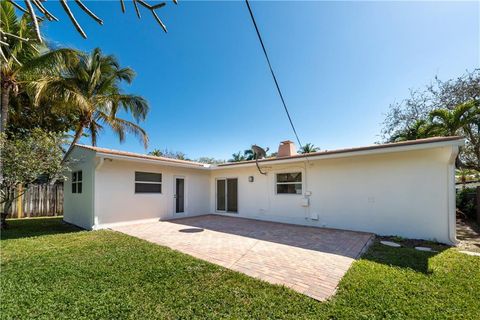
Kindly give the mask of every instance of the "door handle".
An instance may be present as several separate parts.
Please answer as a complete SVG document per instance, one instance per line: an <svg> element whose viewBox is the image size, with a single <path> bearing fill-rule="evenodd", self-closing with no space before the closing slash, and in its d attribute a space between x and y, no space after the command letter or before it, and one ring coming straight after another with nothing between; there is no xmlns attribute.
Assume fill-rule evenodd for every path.
<svg viewBox="0 0 480 320"><path fill-rule="evenodd" d="M173 197L176 198L177 198L177 195L175 193Z"/></svg>

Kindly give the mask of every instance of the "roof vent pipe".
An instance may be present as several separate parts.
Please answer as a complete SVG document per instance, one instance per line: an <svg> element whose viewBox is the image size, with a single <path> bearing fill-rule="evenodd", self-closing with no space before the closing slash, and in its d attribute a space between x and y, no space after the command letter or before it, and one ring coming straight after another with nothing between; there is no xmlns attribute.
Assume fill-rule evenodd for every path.
<svg viewBox="0 0 480 320"><path fill-rule="evenodd" d="M296 147L294 142L289 140L287 140L281 142L278 149L277 158L286 157L292 156L297 154L297 152Z"/></svg>

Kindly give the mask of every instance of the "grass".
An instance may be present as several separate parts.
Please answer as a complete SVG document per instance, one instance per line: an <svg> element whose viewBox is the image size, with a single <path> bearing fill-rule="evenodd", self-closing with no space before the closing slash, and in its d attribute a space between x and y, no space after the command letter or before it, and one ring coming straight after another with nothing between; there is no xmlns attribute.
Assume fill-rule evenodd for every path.
<svg viewBox="0 0 480 320"><path fill-rule="evenodd" d="M329 301L321 303L281 286L275 286L151 243L111 231L82 231L64 224L57 218L10 220L10 229L2 233L1 250L0 319L179 319L202 318L271 319L438 319L442 318L480 319L480 258L459 254L456 249L448 249L438 253L419 252L409 248L391 248L375 243L361 260L355 262L342 281L335 297Z"/></svg>

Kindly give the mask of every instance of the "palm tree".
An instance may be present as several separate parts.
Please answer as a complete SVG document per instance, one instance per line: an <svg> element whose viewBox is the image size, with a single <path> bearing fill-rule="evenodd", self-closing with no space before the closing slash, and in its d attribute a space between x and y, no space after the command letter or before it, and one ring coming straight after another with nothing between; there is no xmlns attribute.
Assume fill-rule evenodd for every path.
<svg viewBox="0 0 480 320"><path fill-rule="evenodd" d="M396 142L426 138L437 135L437 130L431 123L426 120L422 119L418 119L409 127L401 131L399 131L390 138L389 142Z"/></svg>
<svg viewBox="0 0 480 320"><path fill-rule="evenodd" d="M473 123L478 121L480 113L479 110L479 105L478 101L470 101L465 103L458 105L453 109L441 109L433 110L430 114L430 120L432 124L432 128L440 135L452 136L460 134L460 131Z"/></svg>
<svg viewBox="0 0 480 320"><path fill-rule="evenodd" d="M320 148L315 146L315 145L311 143L307 143L299 149L299 153L303 154L317 152L321 149Z"/></svg>
<svg viewBox="0 0 480 320"><path fill-rule="evenodd" d="M255 159L255 155L252 149L246 149L243 154L245 159L243 160L249 160L247 161L253 160Z"/></svg>
<svg viewBox="0 0 480 320"><path fill-rule="evenodd" d="M0 107L0 133L2 133L7 129L10 101L12 94L17 94L25 89L27 81L40 75L55 72L74 62L76 55L76 51L69 49L62 49L49 51L35 39L35 35L29 15L25 15L21 18L17 17L12 3L5 1L0 1L0 33L2 42L0 44L0 53L2 60L0 71L1 92Z"/></svg>
<svg viewBox="0 0 480 320"><path fill-rule="evenodd" d="M123 142L127 133L133 134L139 138L146 148L148 143L148 138L146 132L137 123L144 120L149 110L148 102L140 96L123 93L120 87L122 80L130 84L136 75L131 68L121 68L116 58L111 55L104 56L100 49L96 48L90 54L79 53L79 62L68 70L63 76L49 76L33 83L36 99L49 99L55 102L61 101L65 106L69 106L78 112L78 119L73 140L69 150L76 144L85 131L89 134L92 145L96 145L99 132L106 126L110 127L117 135L120 141ZM136 123L118 117L118 112L121 110L132 115Z"/></svg>
<svg viewBox="0 0 480 320"><path fill-rule="evenodd" d="M156 149L152 150L150 153L149 151L149 155L158 157L162 157L163 156L163 152L162 151L158 149Z"/></svg>
<svg viewBox="0 0 480 320"><path fill-rule="evenodd" d="M229 160L229 162L236 162L245 161L246 159L246 157L241 152L240 150L239 152L232 154L232 159Z"/></svg>

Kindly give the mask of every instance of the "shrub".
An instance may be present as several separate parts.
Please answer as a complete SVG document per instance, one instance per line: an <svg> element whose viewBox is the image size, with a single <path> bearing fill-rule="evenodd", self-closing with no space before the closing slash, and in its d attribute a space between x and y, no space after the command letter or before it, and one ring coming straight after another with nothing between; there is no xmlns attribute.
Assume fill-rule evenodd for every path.
<svg viewBox="0 0 480 320"><path fill-rule="evenodd" d="M459 210L474 220L476 217L477 205L476 192L476 188L465 188L463 189L457 190L456 199L456 203L458 211Z"/></svg>

